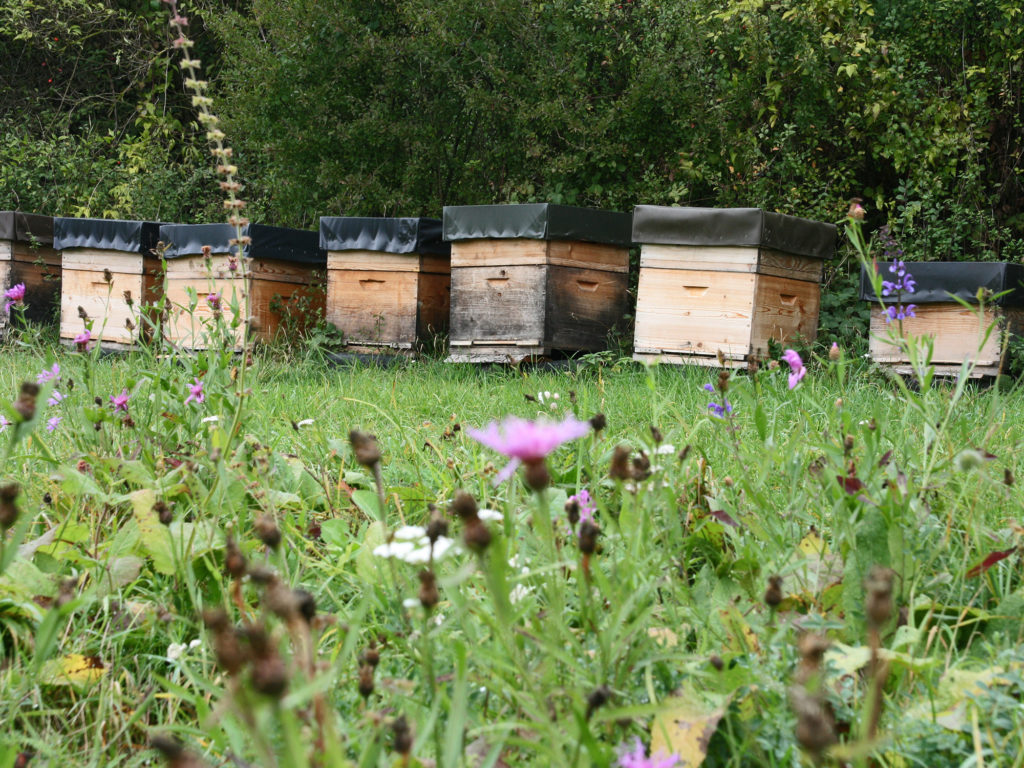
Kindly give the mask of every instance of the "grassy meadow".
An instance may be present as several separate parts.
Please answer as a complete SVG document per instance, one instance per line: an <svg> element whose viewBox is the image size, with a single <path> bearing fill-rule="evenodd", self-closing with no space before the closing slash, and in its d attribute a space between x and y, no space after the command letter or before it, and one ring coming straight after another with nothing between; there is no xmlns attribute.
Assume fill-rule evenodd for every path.
<svg viewBox="0 0 1024 768"><path fill-rule="evenodd" d="M0 765L139 765L272 765L575 766L1021 765L1024 758L1024 589L1019 560L1024 396L1019 389L927 380L909 388L861 360L807 360L807 374L790 390L786 363L720 378L716 369L657 367L599 358L559 371L453 366L432 359L391 368L328 365L316 356L258 349L249 366L232 354L102 356L95 350L68 352L37 342L4 346L0 385L7 401L2 458L4 537L0 566ZM495 484L508 459L468 434L508 415L548 425L598 415L607 421ZM34 397L20 386L43 379Z"/></svg>

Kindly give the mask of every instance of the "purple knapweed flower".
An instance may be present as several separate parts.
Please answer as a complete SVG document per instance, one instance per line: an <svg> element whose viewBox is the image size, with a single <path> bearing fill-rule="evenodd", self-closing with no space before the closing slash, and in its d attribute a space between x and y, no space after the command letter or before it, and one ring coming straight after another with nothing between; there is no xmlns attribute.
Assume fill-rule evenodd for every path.
<svg viewBox="0 0 1024 768"><path fill-rule="evenodd" d="M635 738L632 747L622 743L618 749L618 768L675 768L680 762L679 754L673 754L666 756L662 753L648 757L640 738Z"/></svg>
<svg viewBox="0 0 1024 768"><path fill-rule="evenodd" d="M12 306L21 305L24 299L26 291L26 287L24 283L19 283L8 289L4 293L4 298L7 300L4 306L4 310L8 315Z"/></svg>
<svg viewBox="0 0 1024 768"><path fill-rule="evenodd" d="M502 423L492 422L482 430L467 428L467 434L482 444L509 457L510 461L497 476L495 482L501 482L509 478L520 464L539 462L560 445L583 436L589 432L591 427L589 423L580 421L570 414L563 422L531 421L508 415Z"/></svg>
<svg viewBox="0 0 1024 768"><path fill-rule="evenodd" d="M50 418L47 422L46 427L47 431L52 432L56 430L62 419L63 418L59 416L55 416Z"/></svg>
<svg viewBox="0 0 1024 768"><path fill-rule="evenodd" d="M73 342L77 345L79 351L88 351L88 345L91 339L91 332L87 329L73 338Z"/></svg>
<svg viewBox="0 0 1024 768"><path fill-rule="evenodd" d="M788 378L788 386L791 391L806 375L806 369L799 354L794 349L788 349L784 351L782 358L790 367L791 372Z"/></svg>
<svg viewBox="0 0 1024 768"><path fill-rule="evenodd" d="M0 414L0 433L4 432L11 423L3 414Z"/></svg>
<svg viewBox="0 0 1024 768"><path fill-rule="evenodd" d="M58 391L54 390L51 394L47 401L47 405L52 407L60 404L66 397Z"/></svg>
<svg viewBox="0 0 1024 768"><path fill-rule="evenodd" d="M586 489L582 489L569 498L568 501L577 503L579 511L579 522L589 521L593 521L593 515L596 509L591 496Z"/></svg>
<svg viewBox="0 0 1024 768"><path fill-rule="evenodd" d="M109 396L110 401L113 406L115 412L119 411L128 412L128 402L130 395L127 389L123 388L122 392L116 396L113 395Z"/></svg>
<svg viewBox="0 0 1024 768"><path fill-rule="evenodd" d="M206 301L209 307L215 312L220 311L221 307L221 297L219 293L211 293L206 296Z"/></svg>
<svg viewBox="0 0 1024 768"><path fill-rule="evenodd" d="M51 369L44 370L37 375L36 380L39 385L44 384L52 380L59 378L61 370L58 363L54 363Z"/></svg>
<svg viewBox="0 0 1024 768"><path fill-rule="evenodd" d="M203 403L205 400L204 386L202 381L198 378L194 378L194 384L188 385L190 393L183 403L187 405L194 400L198 403Z"/></svg>

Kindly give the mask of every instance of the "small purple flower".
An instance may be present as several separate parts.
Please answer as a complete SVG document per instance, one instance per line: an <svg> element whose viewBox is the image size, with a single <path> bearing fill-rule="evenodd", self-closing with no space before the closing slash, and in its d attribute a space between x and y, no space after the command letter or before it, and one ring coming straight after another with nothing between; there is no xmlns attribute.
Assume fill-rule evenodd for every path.
<svg viewBox="0 0 1024 768"><path fill-rule="evenodd" d="M91 332L87 329L73 338L73 342L77 345L79 351L83 352L88 351L88 346L91 339Z"/></svg>
<svg viewBox="0 0 1024 768"><path fill-rule="evenodd" d="M47 422L46 427L47 431L52 432L56 430L62 419L63 418L59 416L55 416L50 418Z"/></svg>
<svg viewBox="0 0 1024 768"><path fill-rule="evenodd" d="M115 412L122 411L126 413L128 412L128 401L130 396L127 389L123 388L122 392L116 396L113 395L109 396L110 401L113 406Z"/></svg>
<svg viewBox="0 0 1024 768"><path fill-rule="evenodd" d="M12 306L21 305L24 299L26 291L26 287L24 283L19 283L4 292L4 298L7 300L4 306L5 313L9 313Z"/></svg>
<svg viewBox="0 0 1024 768"><path fill-rule="evenodd" d="M11 423L4 414L0 414L0 433L4 432Z"/></svg>
<svg viewBox="0 0 1024 768"><path fill-rule="evenodd" d="M788 349L784 351L782 358L790 367L791 372L788 378L788 386L791 391L806 375L806 369L799 354L794 349Z"/></svg>
<svg viewBox="0 0 1024 768"><path fill-rule="evenodd" d="M52 407L57 406L66 398L58 391L54 390L51 394L47 401L47 405Z"/></svg>
<svg viewBox="0 0 1024 768"><path fill-rule="evenodd" d="M206 296L206 301L210 308L215 312L220 311L221 307L221 297L219 293L211 293Z"/></svg>
<svg viewBox="0 0 1024 768"><path fill-rule="evenodd" d="M589 493L586 489L581 489L578 493L568 498L568 501L577 503L579 510L579 522L589 521L593 521L593 515L596 509L592 499Z"/></svg>
<svg viewBox="0 0 1024 768"><path fill-rule="evenodd" d="M723 420L727 414L731 414L733 410L731 403L727 399L723 398L723 402L720 404L713 401L708 403L707 409L711 411L711 415Z"/></svg>
<svg viewBox="0 0 1024 768"><path fill-rule="evenodd" d="M510 458L510 462L501 470L495 481L501 482L509 478L521 463L532 463L541 461L556 448L564 443L586 435L591 429L589 422L581 422L570 414L563 422L529 421L513 416L507 416L502 423L492 422L482 430L467 428L467 434L482 444Z"/></svg>
<svg viewBox="0 0 1024 768"><path fill-rule="evenodd" d="M715 390L714 386L710 383L706 383L703 387L704 391L710 392L714 392Z"/></svg>
<svg viewBox="0 0 1024 768"><path fill-rule="evenodd" d="M648 758L644 747L639 738L635 738L632 747L622 743L618 749L618 768L675 768L681 760L678 754L673 754L666 756L662 753Z"/></svg>
<svg viewBox="0 0 1024 768"><path fill-rule="evenodd" d="M47 370L44 370L37 375L37 383L40 385L44 384L52 380L59 378L61 370L58 363L54 363L51 369Z"/></svg>
<svg viewBox="0 0 1024 768"><path fill-rule="evenodd" d="M194 384L189 385L190 393L183 403L187 405L194 400L198 403L203 403L205 400L204 386L202 381L198 378L194 378Z"/></svg>

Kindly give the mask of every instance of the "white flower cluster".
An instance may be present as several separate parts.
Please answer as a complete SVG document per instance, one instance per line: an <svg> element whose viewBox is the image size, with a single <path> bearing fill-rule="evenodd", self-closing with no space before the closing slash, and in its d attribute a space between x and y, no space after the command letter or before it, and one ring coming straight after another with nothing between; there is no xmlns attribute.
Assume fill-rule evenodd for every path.
<svg viewBox="0 0 1024 768"><path fill-rule="evenodd" d="M420 565L428 563L431 558L431 545L426 533L426 528L421 526L410 526L406 525L399 528L394 532L390 541L373 549L373 555L384 558L395 558L410 564ZM455 543L451 538L441 536L437 539L433 546L433 560L436 562L442 559L453 550Z"/></svg>
<svg viewBox="0 0 1024 768"><path fill-rule="evenodd" d="M187 644L181 643L172 643L168 646L166 656L169 661L176 661L182 657L186 651L193 649L201 645L201 640L198 637Z"/></svg>
<svg viewBox="0 0 1024 768"><path fill-rule="evenodd" d="M560 396L558 392L553 393L549 391L539 391L536 397L538 403L542 405L547 405L552 411L557 410L559 403Z"/></svg>

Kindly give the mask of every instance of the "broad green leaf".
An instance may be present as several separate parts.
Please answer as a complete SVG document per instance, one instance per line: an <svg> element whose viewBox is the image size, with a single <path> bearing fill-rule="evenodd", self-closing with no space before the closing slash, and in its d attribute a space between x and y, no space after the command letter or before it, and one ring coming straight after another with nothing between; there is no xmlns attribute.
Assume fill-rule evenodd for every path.
<svg viewBox="0 0 1024 768"><path fill-rule="evenodd" d="M361 489L352 492L352 502L373 521L381 521L383 517L377 494L369 490Z"/></svg>

